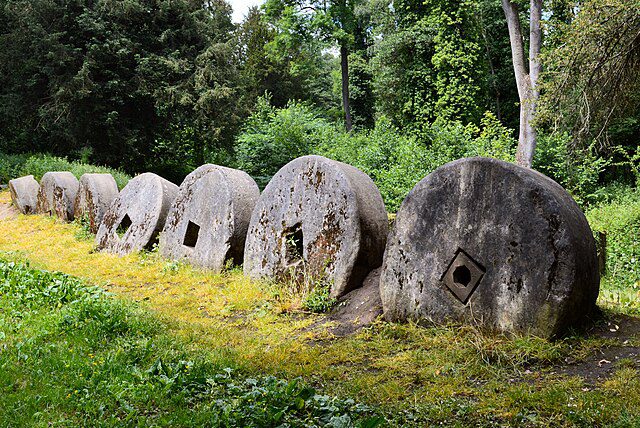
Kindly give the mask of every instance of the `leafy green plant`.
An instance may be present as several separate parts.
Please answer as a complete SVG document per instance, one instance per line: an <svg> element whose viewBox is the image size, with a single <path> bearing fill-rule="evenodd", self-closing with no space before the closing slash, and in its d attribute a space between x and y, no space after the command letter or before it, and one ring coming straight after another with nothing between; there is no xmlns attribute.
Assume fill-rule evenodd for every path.
<svg viewBox="0 0 640 428"><path fill-rule="evenodd" d="M597 239L602 233L606 238L606 274L604 280L608 288L613 290L622 298L631 299L634 294L640 295L640 194L637 189L631 189L627 188L626 192L611 202L599 204L587 211L587 217ZM618 294L621 289L631 292L627 296Z"/></svg>
<svg viewBox="0 0 640 428"><path fill-rule="evenodd" d="M336 133L335 127L322 118L307 104L294 102L290 102L286 108L276 109L269 104L269 97L259 98L255 113L248 119L242 132L238 138L238 144L236 148L237 160L237 166L252 176L261 187L266 186L270 179L280 168L293 159L311 153L313 148L322 142L333 139Z"/></svg>
<svg viewBox="0 0 640 428"><path fill-rule="evenodd" d="M70 161L66 159L45 154L7 155L0 153L0 183L5 183L14 178L26 175L34 175L35 179L39 181L46 172L55 171L69 171L79 178L86 173L110 173L114 178L120 189L125 186L130 179L128 175L119 170L105 167L87 164L76 161Z"/></svg>
<svg viewBox="0 0 640 428"><path fill-rule="evenodd" d="M330 310L336 303L336 299L330 296L330 287L325 284L317 284L306 296L302 303L302 307L305 309L315 313L324 313Z"/></svg>

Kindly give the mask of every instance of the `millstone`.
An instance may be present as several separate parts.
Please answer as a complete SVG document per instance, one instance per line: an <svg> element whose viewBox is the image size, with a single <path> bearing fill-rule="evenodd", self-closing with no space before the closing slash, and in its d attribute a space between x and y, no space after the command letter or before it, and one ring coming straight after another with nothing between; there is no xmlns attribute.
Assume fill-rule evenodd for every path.
<svg viewBox="0 0 640 428"><path fill-rule="evenodd" d="M385 318L391 321L414 320L420 322L444 323L449 321L478 324L501 331L528 332L545 337L552 337L585 320L594 310L599 288L599 277L595 243L587 220L570 195L557 183L537 172L498 160L482 158L469 158L450 163L438 169L417 184L404 201L399 211L387 245L380 286Z"/></svg>
<svg viewBox="0 0 640 428"><path fill-rule="evenodd" d="M118 195L118 187L113 177L109 174L88 173L81 176L79 183L79 188L75 202L75 219L84 218L88 223L91 233L96 233L102 221L103 216L113 201Z"/></svg>
<svg viewBox="0 0 640 428"><path fill-rule="evenodd" d="M96 237L96 249L122 255L138 251L150 247L157 242L158 233L162 230L170 207L177 194L178 186L152 173L144 173L130 180L110 206L104 216Z"/></svg>
<svg viewBox="0 0 640 428"><path fill-rule="evenodd" d="M331 284L330 294L334 297L338 297L355 288L359 287L367 273L381 264L388 226L385 208L379 191L371 179L363 172L351 166L319 156L306 156L297 159L284 166L273 178L260 197L252 214L245 248L244 273L252 278L285 278L293 272L303 272L306 277L323 279Z"/></svg>
<svg viewBox="0 0 640 428"><path fill-rule="evenodd" d="M22 214L34 214L36 210L38 192L40 187L38 183L32 175L30 175L14 179L9 181L9 188L13 204Z"/></svg>
<svg viewBox="0 0 640 428"><path fill-rule="evenodd" d="M191 264L216 271L222 270L227 260L232 259L240 264L243 258L245 239L252 211L260 194L259 188L253 179L243 171L208 164L200 167L186 177L178 190L178 194L171 207L160 241L160 251L163 256L174 260L187 259Z"/></svg>
<svg viewBox="0 0 640 428"><path fill-rule="evenodd" d="M73 174L69 172L48 172L43 175L41 180L37 198L36 212L39 214L46 214L56 216L65 221L72 221L74 218L74 210L75 200L79 185L79 182Z"/></svg>

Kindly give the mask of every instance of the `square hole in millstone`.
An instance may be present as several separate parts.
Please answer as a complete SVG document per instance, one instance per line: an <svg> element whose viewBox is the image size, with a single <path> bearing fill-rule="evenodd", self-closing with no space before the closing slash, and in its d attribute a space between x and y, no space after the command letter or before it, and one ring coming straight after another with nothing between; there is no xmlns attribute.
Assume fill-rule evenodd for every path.
<svg viewBox="0 0 640 428"><path fill-rule="evenodd" d="M200 226L193 222L189 221L186 229L185 234L183 241L183 245L188 247L195 248L199 236Z"/></svg>
<svg viewBox="0 0 640 428"><path fill-rule="evenodd" d="M132 222L128 214L125 214L125 215L116 229L116 232L119 238L122 238L126 233L132 224Z"/></svg>
<svg viewBox="0 0 640 428"><path fill-rule="evenodd" d="M465 305L478 286L486 270L466 253L462 249L458 249L447 270L442 277L441 280L458 300Z"/></svg>
<svg viewBox="0 0 640 428"><path fill-rule="evenodd" d="M304 241L302 227L301 223L298 223L284 230L283 234L286 246L286 258L288 265L304 259Z"/></svg>

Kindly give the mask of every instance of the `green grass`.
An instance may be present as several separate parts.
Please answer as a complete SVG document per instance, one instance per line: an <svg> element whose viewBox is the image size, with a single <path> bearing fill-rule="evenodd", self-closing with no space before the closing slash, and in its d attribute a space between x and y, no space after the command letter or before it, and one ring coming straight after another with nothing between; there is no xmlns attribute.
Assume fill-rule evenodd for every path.
<svg viewBox="0 0 640 428"><path fill-rule="evenodd" d="M346 404L351 397L385 417L388 426L489 426L504 425L541 426L640 426L640 384L638 368L628 361L612 363L612 371L600 380L564 373L567 359L597 366L600 353L622 345L616 340L578 332L560 341L550 341L527 335L492 335L472 327L451 325L422 327L412 324L394 324L380 321L350 337L334 337L327 326L317 325L324 317L301 309L301 302L292 296L275 295L269 285L247 280L237 268L215 275L184 264L163 260L153 251L121 257L93 252L93 241L82 233L81 225L65 224L48 217L20 216L0 221L0 257L12 261L29 261L34 268L67 273L114 294L99 298L131 308L129 322L138 322L145 334L110 336L113 326L90 338L85 321L72 321L73 328L60 330L60 318L74 299L49 313L35 304L36 310L19 310L23 319L5 318L0 330L6 337L0 346L10 346L16 356L0 372L31 369L15 375L13 383L0 392L1 401L6 392L23 395L14 397L15 403L0 402L0 409L32 403L15 414L15 418L27 418L32 409L45 415L38 419L12 425L44 425L53 418L75 418L66 425L90 424L98 418L95 408L99 401L106 401L105 418L118 414L120 425L148 424L173 425L169 415L184 415L184 424L201 423L191 412L211 405L209 398L173 408L170 399L181 396L171 389L170 397L158 398L150 392L163 389L145 374L160 357L165 368L185 360L219 374L231 367L234 383L243 384L246 379L284 379L285 384L298 377L302 388L312 387ZM634 316L640 306L640 298L625 306L601 296L599 303L612 323L624 314ZM79 369L93 370L96 355L107 364L101 367L103 379L112 376L115 387L89 383L88 393L75 386L90 373ZM100 394L89 405L65 407L63 398L77 390L81 394ZM133 358L131 372L117 367L119 360L104 358L111 353L119 358ZM79 370L57 376L67 362ZM640 335L636 334L624 346L640 346ZM134 409L134 418L131 422L125 423L127 405ZM50 352L55 354L47 365L36 363ZM154 344L146 359L144 354L148 336ZM5 303L0 303L0 317L9 317ZM9 202L8 192L0 192L0 204ZM602 296L616 289L605 282ZM230 422L228 426L252 426L248 422ZM8 418L0 416L0 424Z"/></svg>
<svg viewBox="0 0 640 428"><path fill-rule="evenodd" d="M250 378L242 373L231 359L220 358L216 364L203 350L184 351L186 344L166 333L167 326L155 316L133 304L113 299L99 288L86 286L83 282L63 274L47 272L0 260L0 344L0 426L120 426L124 425L205 426L341 426L375 427L383 421L370 409L351 400L342 400L320 394L297 379L286 381L271 376Z"/></svg>
<svg viewBox="0 0 640 428"><path fill-rule="evenodd" d="M114 178L120 189L124 187L130 179L128 175L119 170L100 166L92 165L76 161L68 161L67 159L44 154L31 154L9 155L0 152L0 184L5 184L12 179L27 175L34 175L35 179L39 181L46 172L55 171L69 171L79 178L86 173L110 173Z"/></svg>

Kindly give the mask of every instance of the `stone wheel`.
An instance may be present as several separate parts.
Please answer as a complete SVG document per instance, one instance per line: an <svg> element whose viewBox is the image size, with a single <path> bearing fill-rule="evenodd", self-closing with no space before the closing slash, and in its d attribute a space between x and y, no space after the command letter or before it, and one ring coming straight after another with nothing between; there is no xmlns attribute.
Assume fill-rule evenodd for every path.
<svg viewBox="0 0 640 428"><path fill-rule="evenodd" d="M453 162L439 168L416 185L402 204L388 242L380 285L385 316L388 320L444 323L450 321L479 324L502 331L528 332L547 337L554 336L583 321L593 311L599 288L599 279L595 242L587 220L570 195L554 181L532 170L494 159L470 158Z"/></svg>
<svg viewBox="0 0 640 428"><path fill-rule="evenodd" d="M386 213L380 193L371 179L361 171L351 166L319 156L306 156L297 159L284 166L273 178L264 190L252 214L245 248L244 271L251 278L270 278L281 279L291 272L303 268L307 276L314 278L323 278L331 284L331 296L338 297L359 286L367 273L381 264L388 226Z"/></svg>

